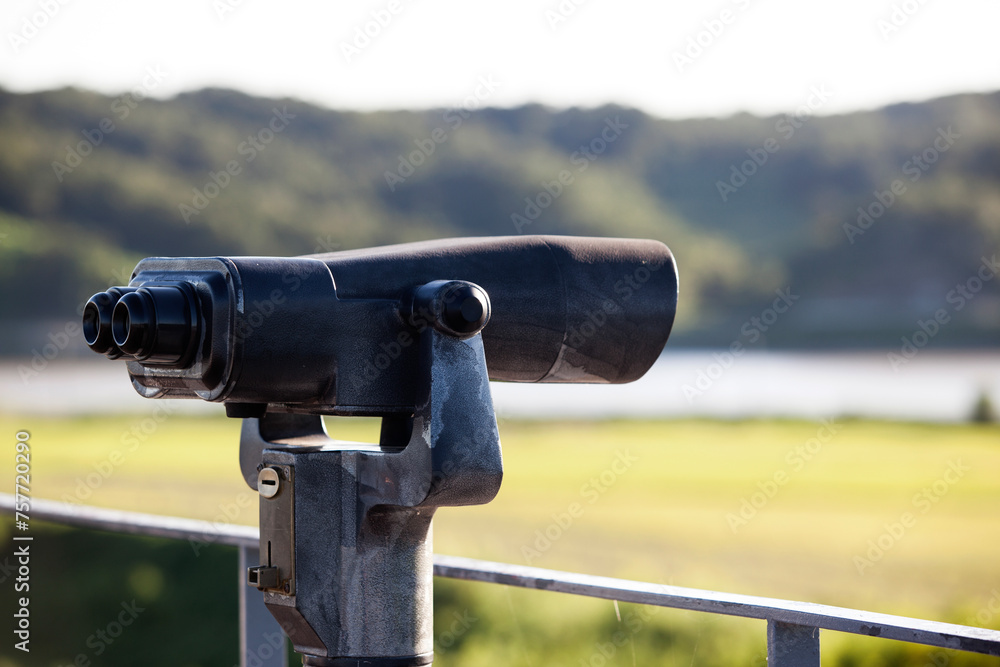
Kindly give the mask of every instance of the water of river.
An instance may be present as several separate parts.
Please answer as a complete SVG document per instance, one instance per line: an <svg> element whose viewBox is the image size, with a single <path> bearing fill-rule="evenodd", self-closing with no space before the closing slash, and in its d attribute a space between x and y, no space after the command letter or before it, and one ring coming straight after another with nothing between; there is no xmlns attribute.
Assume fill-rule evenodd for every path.
<svg viewBox="0 0 1000 667"><path fill-rule="evenodd" d="M768 416L815 418L848 416L927 421L959 421L967 419L979 394L986 391L1000 408L1000 351L923 351L894 369L886 352L747 352L736 359L709 349L666 352L645 377L629 385L536 385L493 383L493 394L497 415L508 417L672 417L699 416L729 418ZM152 411L153 403L133 393L123 364L101 360L56 360L38 374L24 377L19 368L28 362L6 361L0 364L0 411L13 415L76 414L119 412L140 413ZM195 401L172 401L180 411L222 413L221 406Z"/></svg>

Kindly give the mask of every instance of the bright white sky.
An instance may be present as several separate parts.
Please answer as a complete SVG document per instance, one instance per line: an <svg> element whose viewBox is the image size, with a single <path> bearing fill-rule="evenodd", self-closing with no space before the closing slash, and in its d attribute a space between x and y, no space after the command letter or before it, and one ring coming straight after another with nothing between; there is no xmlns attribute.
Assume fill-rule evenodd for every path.
<svg viewBox="0 0 1000 667"><path fill-rule="evenodd" d="M771 113L793 110L809 100L811 87L824 86L833 95L814 111L825 114L962 92L1000 90L1000 1L983 0L843 0L822 3L799 0L717 0L711 1L575 0L367 0L324 2L305 0L3 0L0 87L23 91L73 85L116 94L148 82L157 98L207 86L229 87L260 95L287 95L341 109L453 107L478 91L484 105L509 106L535 101L561 107L616 102L667 117L724 115L739 111ZM385 24L349 58L343 50L380 13ZM676 59L699 34L704 47L680 68ZM158 84L146 76L147 67L166 73ZM477 82L491 79L498 84L492 92ZM895 5L898 29L889 30ZM560 6L568 16L555 22Z"/></svg>

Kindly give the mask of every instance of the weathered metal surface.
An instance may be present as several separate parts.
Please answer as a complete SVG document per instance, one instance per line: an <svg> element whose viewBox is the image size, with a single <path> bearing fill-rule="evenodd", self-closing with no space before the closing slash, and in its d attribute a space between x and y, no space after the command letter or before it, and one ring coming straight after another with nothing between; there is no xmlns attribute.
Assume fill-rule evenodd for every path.
<svg viewBox="0 0 1000 667"><path fill-rule="evenodd" d="M622 601L775 621L792 624L1000 656L1000 631L984 629L816 604L639 582L439 555L436 559L435 574L439 576L501 584Z"/></svg>
<svg viewBox="0 0 1000 667"><path fill-rule="evenodd" d="M262 468L260 475L260 531L261 535L259 551L261 555L260 565L251 570L248 583L261 590L269 590L294 595L296 582L295 571L295 523L294 519L295 479L295 467L290 465L273 465ZM267 483L270 479L274 480L269 488ZM265 579L264 570L270 576Z"/></svg>
<svg viewBox="0 0 1000 667"><path fill-rule="evenodd" d="M767 643L768 667L820 667L820 629L816 627L804 626L785 623L769 619L767 623Z"/></svg>
<svg viewBox="0 0 1000 667"><path fill-rule="evenodd" d="M261 466L280 471L280 489L272 499L261 498L261 553L268 566L278 566L280 577L262 586L265 603L310 665L340 664L341 660L363 660L366 664L427 665L433 656L431 522L437 506L488 503L498 491L502 477L501 451L480 335L463 340L429 328L420 335L422 362L413 383L422 388L407 442L389 441L376 446L336 441L307 427L319 428L311 415L282 419L296 437L280 438L263 446ZM251 441L245 450L258 450L270 418L249 420L242 434ZM294 568L283 566L286 551L294 554ZM283 547L291 533L291 549ZM292 582L285 582L286 572L291 572Z"/></svg>

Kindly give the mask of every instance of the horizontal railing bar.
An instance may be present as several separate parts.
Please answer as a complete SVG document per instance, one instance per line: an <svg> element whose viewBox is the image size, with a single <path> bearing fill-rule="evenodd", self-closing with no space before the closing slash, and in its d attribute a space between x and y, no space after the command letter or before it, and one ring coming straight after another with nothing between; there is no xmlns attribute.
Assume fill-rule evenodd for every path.
<svg viewBox="0 0 1000 667"><path fill-rule="evenodd" d="M785 623L1000 656L1000 631L991 630L810 603L678 587L449 556L434 555L434 575L442 577L492 583L657 606L775 621ZM30 519L131 534L162 537L236 546L257 546L258 528L107 509L35 498L31 503ZM0 493L0 510L13 513L14 495Z"/></svg>
<svg viewBox="0 0 1000 667"><path fill-rule="evenodd" d="M30 519L121 533L195 541L208 544L257 547L259 543L259 531L258 527L228 524L110 509L43 499L31 499ZM10 513L14 511L15 496L0 492L0 509Z"/></svg>
<svg viewBox="0 0 1000 667"><path fill-rule="evenodd" d="M439 576L506 585L695 611L778 621L789 624L819 628L1000 656L1000 632L991 630L810 603L686 588L484 561L458 557L435 555L435 574Z"/></svg>

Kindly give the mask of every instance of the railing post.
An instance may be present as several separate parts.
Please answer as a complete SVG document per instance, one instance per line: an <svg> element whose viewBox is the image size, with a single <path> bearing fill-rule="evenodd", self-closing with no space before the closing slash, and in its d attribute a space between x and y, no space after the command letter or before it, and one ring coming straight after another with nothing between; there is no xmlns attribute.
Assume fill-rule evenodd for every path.
<svg viewBox="0 0 1000 667"><path fill-rule="evenodd" d="M287 653L285 635L264 604L262 595L250 590L247 584L247 568L259 564L259 548L255 546L239 546L239 566L240 667L287 667Z"/></svg>
<svg viewBox="0 0 1000 667"><path fill-rule="evenodd" d="M768 667L819 667L820 663L819 640L819 628L815 627L791 624L768 619L767 624L767 643Z"/></svg>

